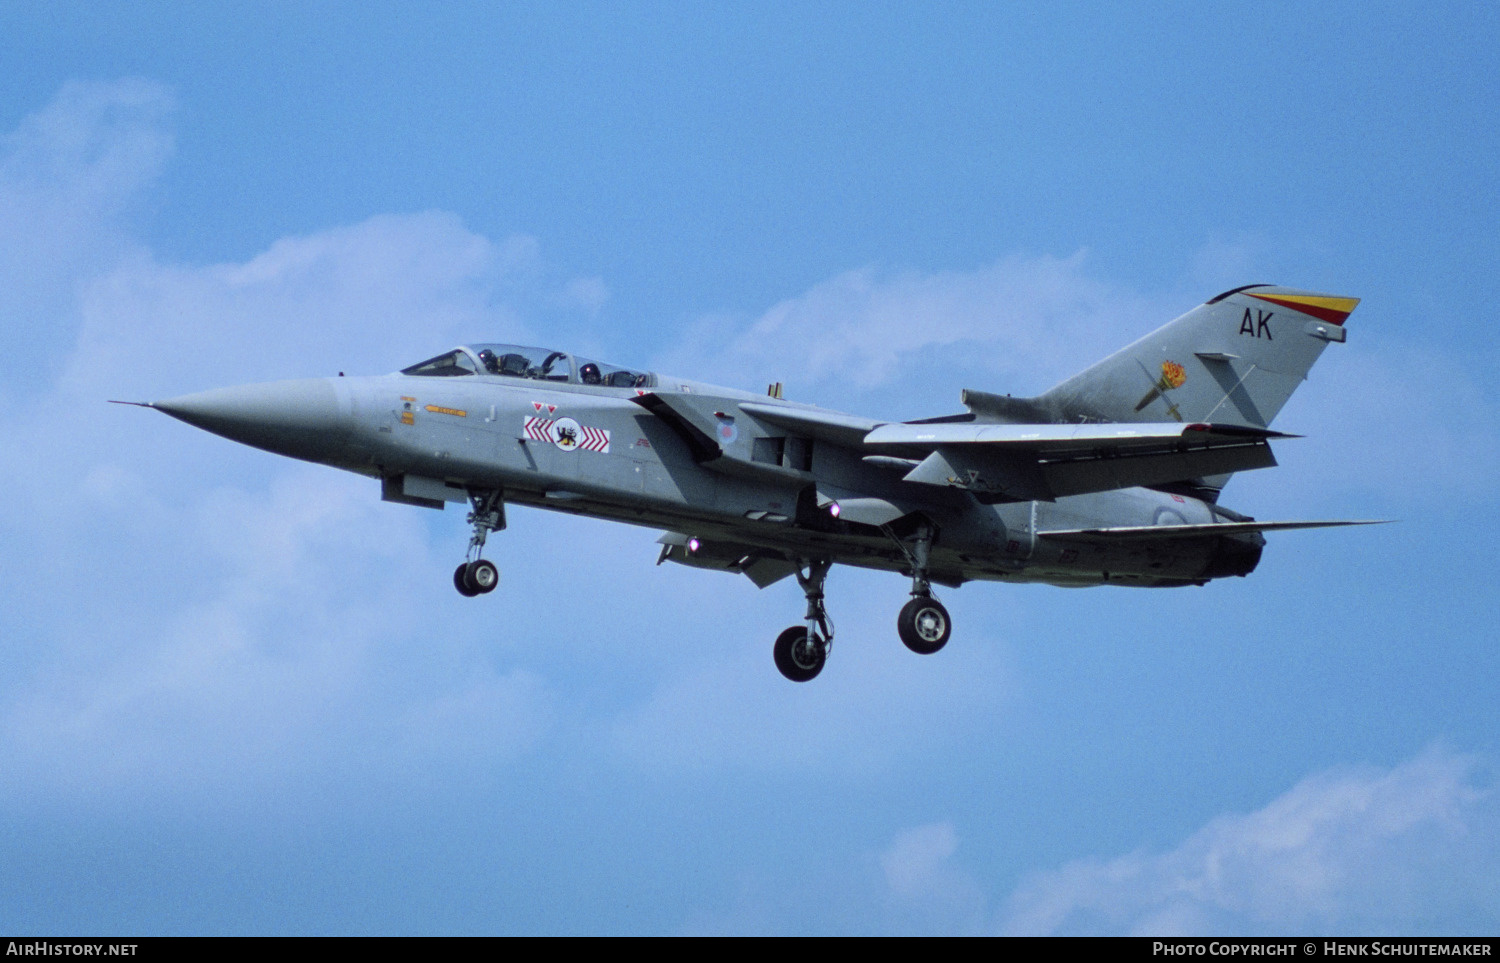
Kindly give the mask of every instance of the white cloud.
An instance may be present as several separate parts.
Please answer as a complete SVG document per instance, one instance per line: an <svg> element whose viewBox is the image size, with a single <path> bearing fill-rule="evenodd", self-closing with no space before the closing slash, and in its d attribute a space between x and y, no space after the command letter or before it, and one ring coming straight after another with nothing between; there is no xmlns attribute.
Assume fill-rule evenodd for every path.
<svg viewBox="0 0 1500 963"><path fill-rule="evenodd" d="M560 306L571 308L580 308L592 316L596 316L609 299L610 292L603 279L596 277L587 277L573 279L564 288L556 300Z"/></svg>
<svg viewBox="0 0 1500 963"><path fill-rule="evenodd" d="M81 295L82 328L63 385L80 393L123 392L128 398L148 391L153 398L230 383L325 375L339 369L368 375L397 369L467 339L526 337L526 327L500 297L500 288L513 272L524 269L512 244L496 243L466 230L451 213L377 216L359 224L281 240L247 263L195 267L161 263L142 255L87 284Z"/></svg>
<svg viewBox="0 0 1500 963"><path fill-rule="evenodd" d="M1011 896L999 921L1002 932L1013 934L1078 934L1199 935L1249 933L1321 933L1402 934L1489 931L1500 918L1500 890L1492 871L1500 851L1500 813L1493 790L1479 786L1477 760L1436 747L1388 771L1371 767L1335 769L1312 775L1257 812L1221 816L1166 853L1139 852L1106 861L1082 860L1032 878Z"/></svg>
<svg viewBox="0 0 1500 963"><path fill-rule="evenodd" d="M61 208L85 211L95 217L123 209L158 175L173 149L174 140L164 123L176 100L168 88L148 80L131 79L106 82L68 82L45 108L25 118L17 129L0 139L0 182L7 205L19 198L49 197Z"/></svg>
<svg viewBox="0 0 1500 963"><path fill-rule="evenodd" d="M29 686L10 689L0 707L0 785L10 794L108 794L123 791L140 798L262 789L329 767L381 784L386 766L463 756L468 764L503 760L531 748L545 731L550 713L544 684L529 673L491 669L464 656L468 640L424 631L427 592L412 587L444 588L446 567L427 555L425 530L414 514L386 511L366 485L311 467L296 467L275 477L268 491L220 488L193 499L186 510L164 512L175 535L169 542L144 536L120 593L150 592L156 579L187 586L188 592L166 592L156 603L116 610L114 594L72 599L75 615L39 627L59 649ZM60 607L68 587L60 586L50 601Z"/></svg>
<svg viewBox="0 0 1500 963"><path fill-rule="evenodd" d="M108 83L68 83L47 107L26 118L18 129L0 138L0 239L0 290L0 356L11 361L0 374L6 384L31 389L47 381L67 348L76 324L74 302L76 286L104 266L126 255L136 247L122 218L138 204L145 188L157 177L174 146L168 122L175 101L168 89L146 81L127 80Z"/></svg>
<svg viewBox="0 0 1500 963"><path fill-rule="evenodd" d="M952 823L941 822L900 829L880 849L867 849L843 855L815 854L813 859L797 861L804 873L794 878L775 880L756 875L745 876L723 910L691 910L681 931L688 935L776 934L905 935L983 935L986 930L986 896L977 881L962 865L960 840Z"/></svg>
<svg viewBox="0 0 1500 963"><path fill-rule="evenodd" d="M170 94L152 84L72 85L4 142L0 165L0 227L0 271L38 272L53 299L35 301L17 356L31 363L50 338L67 347L64 364L12 364L37 379L0 431L0 465L12 481L0 514L8 556L28 561L7 571L8 599L0 618L8 649L7 677L0 685L0 792L13 803L108 795L116 801L265 795L266 788L335 769L375 785L461 754L469 770L529 753L550 730L554 713L548 683L533 671L490 664L474 644L483 627L448 617L435 598L454 608L449 574L463 541L442 562L428 554L425 513L382 503L370 481L242 449L146 411L110 407L104 398L157 398L257 379L389 370L475 337L525 337L529 322L601 295L597 285L550 281L535 240L521 235L495 242L469 231L452 214L389 215L278 242L247 262L200 266L166 263L132 240L115 218L148 188L170 149ZM77 213L45 259L32 259L25 217Z"/></svg>
<svg viewBox="0 0 1500 963"><path fill-rule="evenodd" d="M901 829L876 851L856 857L824 855L821 872L786 880L747 879L725 912L693 911L689 923L693 932L742 932L778 918L776 909L816 902L820 913L809 931L887 934L1124 935L1163 936L1324 934L1399 935L1459 935L1491 932L1500 920L1500 884L1492 871L1500 852L1500 800L1482 778L1481 761L1436 746L1393 768L1340 767L1313 774L1254 813L1220 815L1168 852L1143 851L1109 859L1084 859L1030 876L1007 897L996 902L973 873L960 828L948 819Z"/></svg>
<svg viewBox="0 0 1500 963"><path fill-rule="evenodd" d="M893 894L905 898L915 897L930 889L956 851L957 838L952 824L946 822L905 830L897 835L890 848L879 857L886 884Z"/></svg>
<svg viewBox="0 0 1500 963"><path fill-rule="evenodd" d="M1065 259L1013 255L972 271L885 273L869 268L846 272L773 306L742 328L727 318L709 322L679 354L665 363L682 372L712 366L735 381L784 380L804 398L817 389L843 384L866 390L898 380L907 384L926 376L942 378L949 393L957 394L955 376L975 374L997 390L1039 391L1165 321L1164 308L1135 293L1088 276L1082 252Z"/></svg>
<svg viewBox="0 0 1500 963"><path fill-rule="evenodd" d="M884 879L886 902L892 915L908 918L909 923L924 931L977 934L982 930L986 899L979 883L954 860L959 847L958 835L951 823L944 822L902 830L878 859Z"/></svg>

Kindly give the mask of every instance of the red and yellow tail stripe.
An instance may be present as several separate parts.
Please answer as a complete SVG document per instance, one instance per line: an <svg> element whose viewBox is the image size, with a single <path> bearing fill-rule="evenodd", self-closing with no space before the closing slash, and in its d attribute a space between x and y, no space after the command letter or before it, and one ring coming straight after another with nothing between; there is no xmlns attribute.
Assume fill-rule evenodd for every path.
<svg viewBox="0 0 1500 963"><path fill-rule="evenodd" d="M1260 294L1248 291L1246 295L1303 313L1335 325L1341 325L1358 304L1359 298L1293 294Z"/></svg>

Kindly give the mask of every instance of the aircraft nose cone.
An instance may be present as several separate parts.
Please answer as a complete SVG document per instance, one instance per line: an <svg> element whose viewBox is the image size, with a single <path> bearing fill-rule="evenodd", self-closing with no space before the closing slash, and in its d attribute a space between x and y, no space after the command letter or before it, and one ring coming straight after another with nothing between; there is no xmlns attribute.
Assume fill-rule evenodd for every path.
<svg viewBox="0 0 1500 963"><path fill-rule="evenodd" d="M330 379L310 379L245 385L212 390L155 402L152 407L187 423L238 442L285 455L319 462L336 458L343 449L350 431L350 420L343 410L339 393Z"/></svg>

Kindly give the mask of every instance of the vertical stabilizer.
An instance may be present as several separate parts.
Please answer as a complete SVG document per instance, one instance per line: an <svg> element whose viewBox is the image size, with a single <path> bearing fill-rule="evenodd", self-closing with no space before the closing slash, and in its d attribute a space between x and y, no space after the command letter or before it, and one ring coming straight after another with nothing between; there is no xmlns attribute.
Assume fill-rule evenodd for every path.
<svg viewBox="0 0 1500 963"><path fill-rule="evenodd" d="M1034 401L1063 419L1115 422L1203 422L1261 427L1268 426L1329 343L1345 341L1344 322L1359 300L1267 285L1251 285L1221 294L1138 341L1047 391Z"/></svg>

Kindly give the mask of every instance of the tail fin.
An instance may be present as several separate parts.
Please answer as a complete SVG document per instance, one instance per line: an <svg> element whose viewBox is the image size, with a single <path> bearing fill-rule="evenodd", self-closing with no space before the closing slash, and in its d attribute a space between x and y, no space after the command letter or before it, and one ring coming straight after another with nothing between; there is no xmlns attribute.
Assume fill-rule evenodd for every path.
<svg viewBox="0 0 1500 963"><path fill-rule="evenodd" d="M1360 300L1266 285L1252 285L1225 292L1034 399L1039 408L1067 421L1144 422L1184 421L1267 427L1302 381L1329 342L1344 342L1346 334L1342 324Z"/></svg>

